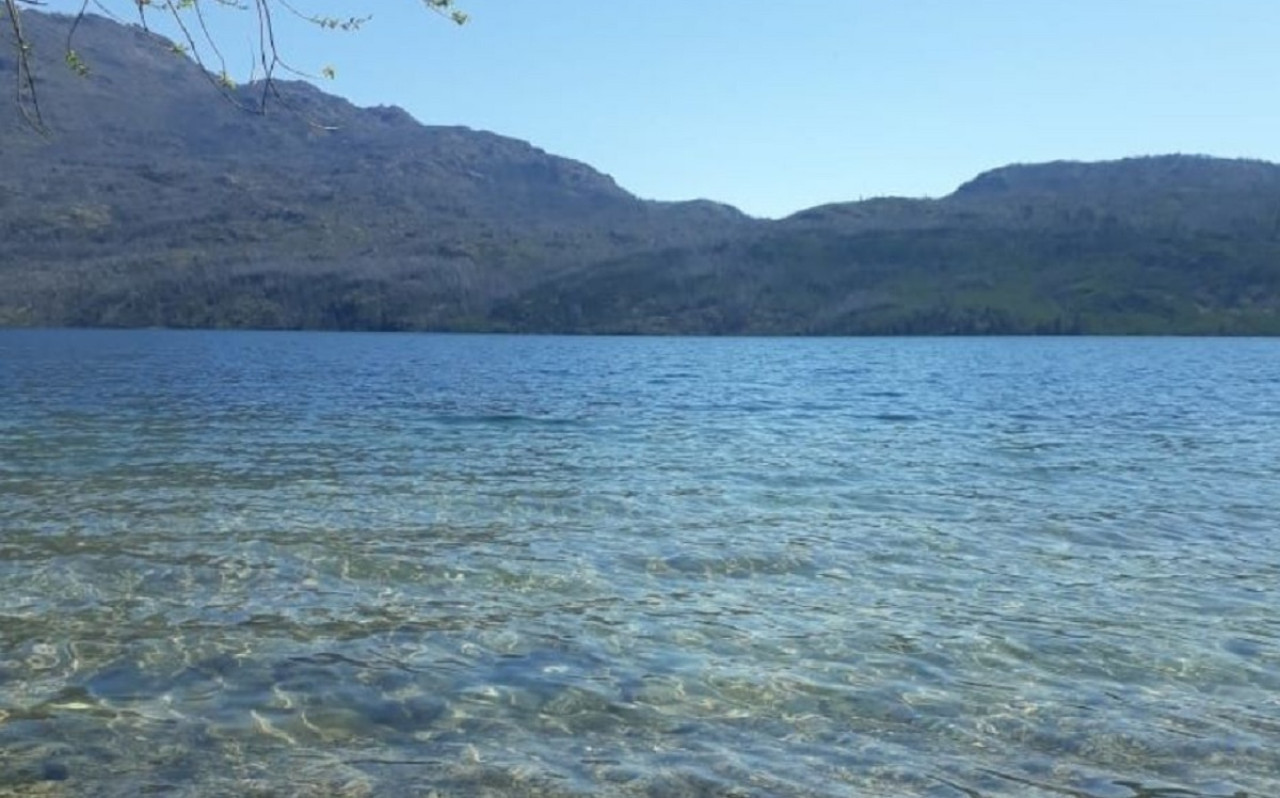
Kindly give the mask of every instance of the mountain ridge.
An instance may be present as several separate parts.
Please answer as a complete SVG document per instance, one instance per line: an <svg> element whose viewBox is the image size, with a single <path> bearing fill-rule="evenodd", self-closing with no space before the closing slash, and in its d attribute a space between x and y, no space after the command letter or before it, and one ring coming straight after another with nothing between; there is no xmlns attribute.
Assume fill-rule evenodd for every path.
<svg viewBox="0 0 1280 798"><path fill-rule="evenodd" d="M1280 166L1261 161L1166 154L1095 163L1012 164L983 172L942 198L876 198L809 208L780 220L757 219L709 199L675 203L639 199L587 164L549 154L526 142L462 126L423 126L398 106L359 108L304 82L278 81L266 116L248 114L224 100L195 63L169 52L163 38L93 16L84 18L75 45L93 72L79 79L56 58L65 44L68 18L28 12L23 15L34 49L42 110L55 134L43 139L22 121L13 103L0 104L0 325L141 326L720 334L1105 333L1280 334ZM11 58L0 58L0 80L14 78ZM244 100L263 88L251 85L234 90Z"/></svg>

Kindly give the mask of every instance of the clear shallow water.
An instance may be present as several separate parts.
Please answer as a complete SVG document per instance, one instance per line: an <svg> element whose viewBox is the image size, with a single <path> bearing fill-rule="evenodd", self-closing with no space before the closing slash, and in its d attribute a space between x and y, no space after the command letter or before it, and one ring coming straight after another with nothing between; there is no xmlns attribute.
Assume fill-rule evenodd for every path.
<svg viewBox="0 0 1280 798"><path fill-rule="evenodd" d="M1280 794L1280 341L1039 339L694 340L228 333L0 331L0 795L510 795L1263 797Z"/></svg>

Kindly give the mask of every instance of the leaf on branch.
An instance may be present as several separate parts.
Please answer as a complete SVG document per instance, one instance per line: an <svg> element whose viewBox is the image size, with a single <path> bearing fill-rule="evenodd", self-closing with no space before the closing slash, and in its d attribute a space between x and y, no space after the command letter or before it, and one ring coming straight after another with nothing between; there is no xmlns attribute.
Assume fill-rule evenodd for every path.
<svg viewBox="0 0 1280 798"><path fill-rule="evenodd" d="M64 58L67 65L73 73L80 77L87 77L90 71L88 66L75 49L68 49L65 54Z"/></svg>
<svg viewBox="0 0 1280 798"><path fill-rule="evenodd" d="M468 20L468 14L456 9L454 0L423 0L424 4L429 8L449 18L450 20L459 25L465 24Z"/></svg>

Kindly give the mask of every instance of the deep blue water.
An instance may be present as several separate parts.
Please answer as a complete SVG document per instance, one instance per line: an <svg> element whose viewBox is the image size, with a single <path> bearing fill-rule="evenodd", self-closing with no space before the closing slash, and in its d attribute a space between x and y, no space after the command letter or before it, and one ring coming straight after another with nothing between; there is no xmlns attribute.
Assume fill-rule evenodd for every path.
<svg viewBox="0 0 1280 798"><path fill-rule="evenodd" d="M54 795L635 795L1163 798L1280 796L1280 340L1198 339L674 339L192 332L0 331L0 791Z"/></svg>

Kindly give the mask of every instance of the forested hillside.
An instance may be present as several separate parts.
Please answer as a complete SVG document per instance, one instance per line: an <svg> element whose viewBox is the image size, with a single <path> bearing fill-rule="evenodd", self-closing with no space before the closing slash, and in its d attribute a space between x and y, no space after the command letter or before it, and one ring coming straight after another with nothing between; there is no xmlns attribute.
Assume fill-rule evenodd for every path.
<svg viewBox="0 0 1280 798"><path fill-rule="evenodd" d="M466 128L422 126L398 108L360 109L304 83L282 83L266 117L245 113L223 99L195 65L150 33L91 16L80 25L75 45L92 73L80 79L61 62L68 19L27 12L48 136L35 132L11 102L0 102L0 325L140 326L751 334L936 333L1280 333L1280 166L1259 162L1172 155L1093 164L1067 162L1006 167L982 174L941 200L879 199L814 208L780 221L756 220L714 202L664 203L640 200L585 164L547 154L524 142ZM14 82L14 56L0 52L0 81Z"/></svg>

